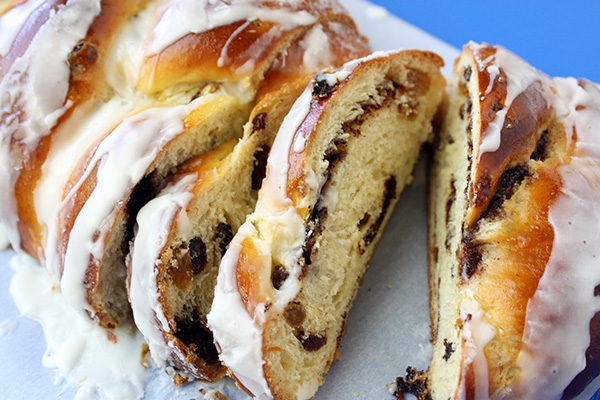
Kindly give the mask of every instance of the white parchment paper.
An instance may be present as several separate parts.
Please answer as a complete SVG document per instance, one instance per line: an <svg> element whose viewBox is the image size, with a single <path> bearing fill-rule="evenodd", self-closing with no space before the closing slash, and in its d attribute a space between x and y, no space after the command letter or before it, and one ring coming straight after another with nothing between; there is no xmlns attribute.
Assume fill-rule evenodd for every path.
<svg viewBox="0 0 600 400"><path fill-rule="evenodd" d="M414 180L404 191L372 261L349 318L347 332L343 339L341 349L342 359L334 363L327 375L327 380L317 394L316 399L392 399L387 387L398 375L403 375L408 365L424 368L428 365L430 356L426 242L426 205L425 162L422 158L415 171ZM9 285L13 272L9 265L13 251L0 252L0 399L74 399L76 390L56 381L54 372L43 367L41 361L46 348L41 325L20 315L9 293ZM446 61L445 74L449 75L457 50L417 28L362 0L344 0L343 3L353 15L364 34L369 37L375 50L386 50L400 48L415 48L431 50L441 55ZM202 399L201 390L206 384L196 383L175 388L162 370L156 370L146 389L145 399ZM249 398L235 387L231 380L225 379L211 386L235 400ZM588 400L595 390L591 388L579 398Z"/></svg>

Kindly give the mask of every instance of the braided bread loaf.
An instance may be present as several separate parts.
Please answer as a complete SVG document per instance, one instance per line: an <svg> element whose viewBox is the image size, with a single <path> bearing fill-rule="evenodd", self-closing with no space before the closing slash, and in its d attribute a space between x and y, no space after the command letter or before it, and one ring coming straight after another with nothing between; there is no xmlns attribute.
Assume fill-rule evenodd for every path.
<svg viewBox="0 0 600 400"><path fill-rule="evenodd" d="M434 343L433 357L427 380L429 393L421 391L419 397L438 399L488 398L565 399L574 397L600 373L597 288L600 283L598 252L600 245L600 212L597 199L600 194L600 134L600 87L588 81L548 77L500 46L469 43L455 65L449 105L431 170L429 236L432 339Z"/></svg>
<svg viewBox="0 0 600 400"><path fill-rule="evenodd" d="M113 327L128 319L130 312L125 283L125 256L133 234L134 218L139 208L159 191L166 177L178 164L212 149L228 139L242 137L242 127L256 101L275 88L324 67L367 54L368 46L338 2L326 0L282 2L243 0L229 4L224 2L111 0L99 1L72 0L13 2L5 10L0 21L17 17L20 24L3 23L0 66L0 89L3 103L1 123L2 136L0 185L3 194L2 223L7 228L12 245L36 257L52 272L67 300L106 327Z"/></svg>

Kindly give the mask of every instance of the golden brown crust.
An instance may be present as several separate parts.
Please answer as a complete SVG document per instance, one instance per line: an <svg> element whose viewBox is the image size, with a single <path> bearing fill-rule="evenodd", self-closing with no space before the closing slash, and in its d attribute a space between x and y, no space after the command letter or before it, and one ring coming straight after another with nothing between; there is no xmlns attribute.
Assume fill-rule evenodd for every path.
<svg viewBox="0 0 600 400"><path fill-rule="evenodd" d="M34 206L34 189L38 184L44 163L50 149L54 133L59 132L69 119L87 113L93 107L94 99L100 98L104 95L103 62L118 29L130 16L138 10L139 2L135 0L104 0L102 3L103 11L93 22L86 37L71 53L69 60L71 72L66 102L72 102L72 105L59 120L48 136L44 137L33 152L25 151L15 158L24 162L15 184L15 195L19 220L18 225L23 250L40 260L44 259L42 244L42 229L39 224ZM52 10L65 1L51 1L45 3L32 14L17 37L8 55L0 61L0 71L5 71L16 58L25 52L29 43L37 31L47 20ZM21 146L17 140L11 139L12 152L17 155Z"/></svg>
<svg viewBox="0 0 600 400"><path fill-rule="evenodd" d="M328 38L331 52L331 66L339 66L350 60L360 58L369 54L371 50L365 38L360 35L353 21L349 16L342 14L336 14L320 20L325 34ZM280 53L265 73L258 89L258 97L279 88L282 84L306 75L311 75L316 71L310 71L303 64L302 40L309 31L305 30L302 36L295 40L284 53Z"/></svg>
<svg viewBox="0 0 600 400"><path fill-rule="evenodd" d="M197 34L189 34L164 49L159 53L145 59L138 87L144 92L154 93L179 84L191 82L222 81L238 82L253 87L263 83L263 77L278 56L286 51L290 45L297 44L300 38L311 28L316 25L336 21L352 29L355 34L347 38L367 52L368 46L362 37L356 32L356 28L351 18L338 7L324 9L320 0L311 0L303 3L298 11L306 11L318 18L315 24L300 26L284 31L279 24L267 21L257 20L247 25L245 20ZM297 63L288 63L285 68L271 74L272 83L265 82L271 88L277 88L279 82L287 82L316 71L309 71L302 65L302 57L298 59L289 58ZM334 58L332 65L338 65L353 58L351 54L344 54L340 50L340 40L336 38L333 50ZM280 3L264 2L266 7L280 8L285 6ZM247 64L251 64L252 73L240 72ZM262 88L261 93L268 92L267 88Z"/></svg>
<svg viewBox="0 0 600 400"><path fill-rule="evenodd" d="M500 133L502 139L497 151L480 154L475 152L480 157L473 165L473 179L470 206L467 216L467 224L471 228L487 207L498 186L502 173L528 157L533 151L543 129L549 125L553 117L553 113L551 107L542 91L541 81L537 81L528 87L514 99L507 111L503 126ZM480 126L476 127L477 131L481 133L480 141L483 141L489 132L488 127L499 111L506 107L508 77L501 67L490 89L490 74L488 68L491 64L496 50L493 46L479 47L473 51L473 60L477 70L479 86L479 94L471 96L472 100L479 101L481 119Z"/></svg>

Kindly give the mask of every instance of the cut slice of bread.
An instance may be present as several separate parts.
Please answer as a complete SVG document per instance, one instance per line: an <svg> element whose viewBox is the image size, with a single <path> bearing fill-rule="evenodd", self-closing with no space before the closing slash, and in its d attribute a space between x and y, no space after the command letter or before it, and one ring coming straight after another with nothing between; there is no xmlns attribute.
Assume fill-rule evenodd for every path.
<svg viewBox="0 0 600 400"><path fill-rule="evenodd" d="M82 165L73 171L60 206L57 224L51 234L47 253L59 267L61 290L67 301L84 309L100 324L107 327L115 327L130 315L130 307L127 299L125 257L128 251L128 243L133 237L134 218L139 208L154 196L171 170L191 157L213 149L225 140L241 136L242 127L248 113L248 105L240 104L237 98L221 92L202 96L185 106L150 108L127 118L82 156Z"/></svg>
<svg viewBox="0 0 600 400"><path fill-rule="evenodd" d="M324 375L335 358L350 308L362 278L400 193L409 180L422 143L431 137L433 117L441 100L445 82L439 71L443 61L431 52L401 51L377 54L347 64L337 72L317 74L295 104L281 126L268 159L267 173L256 208L237 233L221 263L212 309L208 318L221 358L243 389L256 398L307 399L312 397L324 380Z"/></svg>
<svg viewBox="0 0 600 400"><path fill-rule="evenodd" d="M225 369L219 361L211 333L206 327L206 318L211 306L218 268L221 258L234 234L254 207L265 172L267 155L281 122L308 81L306 77L266 96L254 109L241 141L228 141L215 150L192 159L181 167L168 180L168 186L142 209L137 219L138 227L129 262L129 296L136 324L149 343L152 356L160 366L165 363L174 368L176 384L192 379L216 380L224 375Z"/></svg>
<svg viewBox="0 0 600 400"><path fill-rule="evenodd" d="M598 259L600 216L597 198L600 193L600 157L596 149L600 143L600 92L597 85L581 80L548 77L502 47L470 43L457 61L449 91L450 99L431 168L429 230L430 296L433 356L425 382L421 374L411 374L422 383L413 385L401 379L399 387L422 389L419 398L448 399L484 399L488 398L555 399L574 397L600 370L596 357L600 348L597 313L600 309L594 290L600 283L600 266Z"/></svg>

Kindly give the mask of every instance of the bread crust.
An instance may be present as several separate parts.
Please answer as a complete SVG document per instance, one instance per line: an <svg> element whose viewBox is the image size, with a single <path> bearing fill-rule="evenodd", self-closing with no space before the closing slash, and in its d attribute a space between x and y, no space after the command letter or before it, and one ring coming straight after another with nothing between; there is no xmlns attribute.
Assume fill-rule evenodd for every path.
<svg viewBox="0 0 600 400"><path fill-rule="evenodd" d="M14 196L16 200L16 210L18 217L18 228L23 250L40 260L46 258L43 247L44 231L40 225L35 209L33 188L37 187L54 135L72 118L76 118L89 112L94 106L95 101L104 97L107 89L102 78L104 71L104 60L120 26L124 24L127 18L139 10L138 1L132 0L121 1L117 0L105 0L102 5L104 10L93 22L86 37L80 41L80 48L72 51L69 56L70 71L69 87L65 104L72 104L62 117L60 118L50 134L42 138L39 144L31 151L16 137L11 137L10 147L15 160L20 160L17 167L19 171L15 179ZM50 13L66 1L46 1L30 16L17 36L8 54L0 60L0 82L4 77L1 72L8 71L13 62L25 52L29 43L42 25L48 21ZM12 113L19 113L23 110L12 110Z"/></svg>

